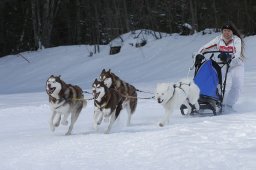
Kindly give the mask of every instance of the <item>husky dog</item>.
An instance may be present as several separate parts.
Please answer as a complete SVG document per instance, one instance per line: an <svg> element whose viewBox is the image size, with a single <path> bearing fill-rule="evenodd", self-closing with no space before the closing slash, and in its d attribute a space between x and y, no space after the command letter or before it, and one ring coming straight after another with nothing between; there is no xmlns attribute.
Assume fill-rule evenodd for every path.
<svg viewBox="0 0 256 170"><path fill-rule="evenodd" d="M116 90L111 88L109 89L102 81L98 81L96 78L93 84L92 83L92 88L94 99L94 128L98 131L98 127L101 123L103 118L103 116L105 120L109 119L109 124L107 129L104 133L109 133L114 122L117 118L119 114L122 109L123 97L120 96Z"/></svg>
<svg viewBox="0 0 256 170"><path fill-rule="evenodd" d="M137 104L137 95L136 88L133 86L127 83L122 80L117 76L113 73L112 73L110 69L107 71L104 69L103 69L100 75L100 81L103 81L105 85L109 88L111 88L117 90L120 95L124 98L123 106L122 107L127 109L128 115L127 126L131 125L130 124L132 114L135 112Z"/></svg>
<svg viewBox="0 0 256 170"><path fill-rule="evenodd" d="M55 129L55 127L59 127L60 121L62 125L68 125L68 121L67 120L70 113L71 113L71 122L68 130L66 134L66 135L70 135L74 125L83 107L84 107L88 104L84 98L83 92L80 87L79 87L75 85L67 84L62 80L61 81L60 76L54 76L52 75L47 79L46 84L46 91L49 97L49 101L50 107L53 112L53 113L50 120L50 128L53 132Z"/></svg>
<svg viewBox="0 0 256 170"><path fill-rule="evenodd" d="M182 80L175 84L171 83L161 83L157 84L155 97L158 103L162 104L165 110L165 114L163 118L161 120L159 124L161 127L165 125L165 123L169 121L169 118L172 112L177 108L184 104L188 109L187 113L190 114L192 109L190 105L194 105L195 108L198 112L199 108L198 99L199 99L200 91L197 85L191 80L186 79L182 79Z"/></svg>

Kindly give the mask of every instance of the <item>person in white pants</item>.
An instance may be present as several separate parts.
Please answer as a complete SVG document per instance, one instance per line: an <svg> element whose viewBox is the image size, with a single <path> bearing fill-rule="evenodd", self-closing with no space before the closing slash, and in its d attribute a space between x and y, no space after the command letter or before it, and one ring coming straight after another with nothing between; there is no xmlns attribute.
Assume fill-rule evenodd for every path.
<svg viewBox="0 0 256 170"><path fill-rule="evenodd" d="M229 22L221 27L221 35L218 36L212 40L201 47L198 52L200 54L207 51L216 50L223 52L231 52L232 54L232 59L230 65L229 73L228 73L231 77L231 87L224 100L224 106L227 108L231 109L238 100L244 83L244 62L245 58L244 53L244 42L242 37L238 30L234 25L233 23Z"/></svg>

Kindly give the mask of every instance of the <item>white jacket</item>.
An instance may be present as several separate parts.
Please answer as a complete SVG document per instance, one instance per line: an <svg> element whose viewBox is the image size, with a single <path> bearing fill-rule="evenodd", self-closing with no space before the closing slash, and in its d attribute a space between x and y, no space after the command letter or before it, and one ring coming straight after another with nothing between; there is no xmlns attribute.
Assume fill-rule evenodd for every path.
<svg viewBox="0 0 256 170"><path fill-rule="evenodd" d="M244 64L243 63L243 59L241 55L241 40L238 36L234 35L233 36L231 40L226 44L224 40L222 35L218 36L209 42L199 49L198 53L202 53L204 52L213 50L218 51L228 52L232 52L233 55L231 64L230 65L231 67Z"/></svg>

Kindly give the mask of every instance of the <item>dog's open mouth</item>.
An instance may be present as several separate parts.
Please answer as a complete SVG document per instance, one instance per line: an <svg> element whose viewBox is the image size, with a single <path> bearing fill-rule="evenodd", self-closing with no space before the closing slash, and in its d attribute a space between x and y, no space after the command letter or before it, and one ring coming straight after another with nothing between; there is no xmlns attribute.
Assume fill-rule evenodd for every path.
<svg viewBox="0 0 256 170"><path fill-rule="evenodd" d="M97 99L100 93L101 92L96 93L96 92L93 93L94 99Z"/></svg>
<svg viewBox="0 0 256 170"><path fill-rule="evenodd" d="M48 94L51 94L55 91L56 87L50 87L52 88L48 88L47 91Z"/></svg>

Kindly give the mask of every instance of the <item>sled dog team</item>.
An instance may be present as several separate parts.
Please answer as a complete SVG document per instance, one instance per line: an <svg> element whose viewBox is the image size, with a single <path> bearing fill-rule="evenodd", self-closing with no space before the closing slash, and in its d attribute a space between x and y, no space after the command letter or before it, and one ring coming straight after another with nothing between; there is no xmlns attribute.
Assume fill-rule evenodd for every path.
<svg viewBox="0 0 256 170"><path fill-rule="evenodd" d="M137 107L137 89L132 85L122 80L110 70L107 71L103 69L98 79L96 78L92 85L92 92L94 100L94 113L93 120L94 118L93 127L97 130L103 120L109 123L105 133L109 133L114 122L117 118L122 110L126 109L128 116L127 125L130 125L131 118ZM69 127L66 135L70 135L77 119L83 107L86 107L87 102L84 98L83 92L81 88L75 85L67 84L58 76L51 75L46 82L46 91L49 97L49 104L52 111L52 115L50 121L50 128L53 132L60 124L65 125L69 124L68 120L69 114L71 118ZM190 114L192 110L191 105L197 110L199 110L199 106L198 102L200 90L194 83L193 80L183 79L176 83L158 83L156 89L155 94L155 98L159 104L160 104L164 107L165 113L159 123L161 127L168 123L171 113L183 104L188 108L187 114Z"/></svg>

